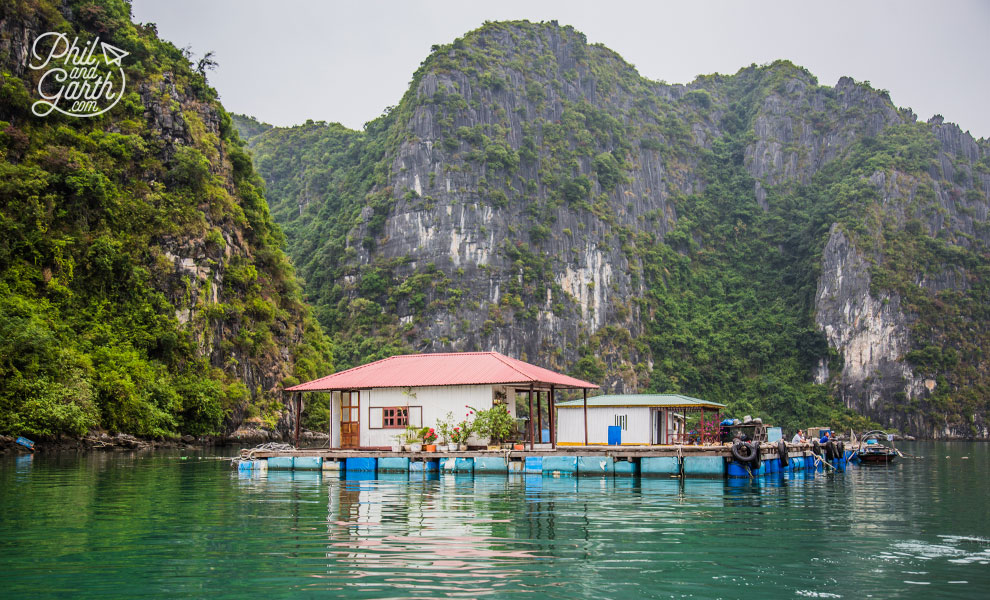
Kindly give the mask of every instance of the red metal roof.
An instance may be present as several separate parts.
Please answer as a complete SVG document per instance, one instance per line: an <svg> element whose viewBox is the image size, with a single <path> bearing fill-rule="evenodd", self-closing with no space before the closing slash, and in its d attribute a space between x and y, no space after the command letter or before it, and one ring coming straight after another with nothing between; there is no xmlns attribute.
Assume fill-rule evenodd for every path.
<svg viewBox="0 0 990 600"><path fill-rule="evenodd" d="M322 391L364 389L391 387L406 387L503 384L536 384L551 385L561 388L598 388L599 386L493 352L467 352L463 353L446 353L398 355L336 373L328 376L287 388L287 391Z"/></svg>

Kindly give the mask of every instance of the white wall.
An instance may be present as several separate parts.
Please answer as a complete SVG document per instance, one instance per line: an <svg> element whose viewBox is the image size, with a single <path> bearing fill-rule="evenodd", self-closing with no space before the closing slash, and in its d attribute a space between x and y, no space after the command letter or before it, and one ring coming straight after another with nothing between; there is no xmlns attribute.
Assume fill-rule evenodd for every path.
<svg viewBox="0 0 990 600"><path fill-rule="evenodd" d="M330 439L329 448L339 448L341 443L340 432L341 405L340 392L332 392L331 397L330 434Z"/></svg>
<svg viewBox="0 0 990 600"><path fill-rule="evenodd" d="M380 388L368 390L361 390L361 422L360 445L364 447L381 447L393 445L395 435L401 433L404 429L371 429L371 407L422 406L422 425L436 428L437 421L445 418L448 412L452 412L457 422L464 418L469 406L482 410L492 407L493 385L477 385L475 386L437 386L410 388ZM488 441L472 435L468 443L472 445L484 445ZM515 414L514 406L509 404L510 413ZM339 422L339 409L335 417Z"/></svg>
<svg viewBox="0 0 990 600"><path fill-rule="evenodd" d="M626 415L627 429L621 432L621 443L626 444L651 444L651 407L596 407L588 406L588 444L608 444L608 426L616 425L616 415ZM558 443L584 444L584 411L582 405L577 407L557 408Z"/></svg>

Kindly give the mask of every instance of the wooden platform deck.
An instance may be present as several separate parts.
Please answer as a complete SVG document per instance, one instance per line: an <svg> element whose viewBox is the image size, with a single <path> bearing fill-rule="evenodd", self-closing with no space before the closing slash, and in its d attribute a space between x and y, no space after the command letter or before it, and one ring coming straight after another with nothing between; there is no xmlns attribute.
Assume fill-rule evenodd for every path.
<svg viewBox="0 0 990 600"><path fill-rule="evenodd" d="M304 448L288 451L265 451L252 453L253 458L288 457L320 457L325 460L338 461L350 458L409 458L413 460L438 460L446 458L506 457L511 460L522 460L531 456L608 456L620 459L652 457L714 456L731 457L731 445L637 446L606 446L602 445L586 446L559 446L555 449L551 448L540 448L538 444L534 450L497 450L471 449L464 451L408 452L404 451L348 449ZM787 444L791 453L795 454L812 450L812 444ZM762 444L762 454L769 458L776 456L777 448L775 444ZM846 450L855 450L858 446L847 444Z"/></svg>

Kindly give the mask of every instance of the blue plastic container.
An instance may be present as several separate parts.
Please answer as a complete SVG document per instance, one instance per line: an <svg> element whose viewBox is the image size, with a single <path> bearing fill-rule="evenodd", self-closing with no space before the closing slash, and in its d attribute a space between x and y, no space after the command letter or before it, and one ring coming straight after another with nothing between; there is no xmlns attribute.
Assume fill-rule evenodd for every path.
<svg viewBox="0 0 990 600"><path fill-rule="evenodd" d="M385 473L395 473L408 472L410 468L410 460L406 457L384 457L378 460L378 472Z"/></svg>
<svg viewBox="0 0 990 600"><path fill-rule="evenodd" d="M555 474L572 476L577 473L577 456L547 456L545 457L533 457L536 458L542 458L542 472L551 475Z"/></svg>
<svg viewBox="0 0 990 600"><path fill-rule="evenodd" d="M726 470L724 458L719 456L710 457L698 456L687 456L683 457L684 477L694 476L697 477L724 477Z"/></svg>
<svg viewBox="0 0 990 600"><path fill-rule="evenodd" d="M608 430L607 435L608 445L621 445L621 426L608 426Z"/></svg>
<svg viewBox="0 0 990 600"><path fill-rule="evenodd" d="M474 473L474 458L464 458L458 457L455 462L453 471L456 473Z"/></svg>
<svg viewBox="0 0 990 600"><path fill-rule="evenodd" d="M680 474L680 463L678 457L642 457L640 463L640 476L675 476Z"/></svg>
<svg viewBox="0 0 990 600"><path fill-rule="evenodd" d="M549 443L550 441L550 430L548 429L542 429L541 434L541 439L542 443Z"/></svg>
<svg viewBox="0 0 990 600"><path fill-rule="evenodd" d="M322 471L323 457L295 457L293 461L293 470L317 470Z"/></svg>
<svg viewBox="0 0 990 600"><path fill-rule="evenodd" d="M727 475L731 478L750 477L750 472L745 464L733 460L728 462L727 467Z"/></svg>
<svg viewBox="0 0 990 600"><path fill-rule="evenodd" d="M267 459L268 465L268 471L277 470L293 470L293 457L270 457Z"/></svg>
<svg viewBox="0 0 990 600"><path fill-rule="evenodd" d="M508 466L503 456L479 456L474 459L474 473L508 473Z"/></svg>
<svg viewBox="0 0 990 600"><path fill-rule="evenodd" d="M543 456L525 456L524 471L527 474L542 474L543 470Z"/></svg>
<svg viewBox="0 0 990 600"><path fill-rule="evenodd" d="M422 461L416 460L418 461L410 461L409 466L410 472L437 472L439 469L439 460L428 460Z"/></svg>
<svg viewBox="0 0 990 600"><path fill-rule="evenodd" d="M374 458L368 458L348 457L345 461L345 470L347 473L356 472L376 472L377 468L377 460Z"/></svg>
<svg viewBox="0 0 990 600"><path fill-rule="evenodd" d="M608 456L580 456L578 459L578 475L612 475L614 472L614 461L612 457Z"/></svg>

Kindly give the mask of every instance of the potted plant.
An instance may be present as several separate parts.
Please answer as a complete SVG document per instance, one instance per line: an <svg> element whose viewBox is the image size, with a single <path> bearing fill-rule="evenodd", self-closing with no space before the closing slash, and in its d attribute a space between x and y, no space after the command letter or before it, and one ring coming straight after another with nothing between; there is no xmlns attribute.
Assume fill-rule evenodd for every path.
<svg viewBox="0 0 990 600"><path fill-rule="evenodd" d="M472 432L472 423L465 419L453 428L453 443L456 444L458 450L465 451L468 449L467 445L467 441Z"/></svg>
<svg viewBox="0 0 990 600"><path fill-rule="evenodd" d="M489 439L488 450L500 450L502 442L512 434L515 422L505 405L497 404L488 409L482 410L472 409L476 416L474 422L474 429L478 435Z"/></svg>
<svg viewBox="0 0 990 600"><path fill-rule="evenodd" d="M436 452L437 448L435 444L437 439L437 436L433 428L424 428L427 432L422 439L425 451L430 452Z"/></svg>
<svg viewBox="0 0 990 600"><path fill-rule="evenodd" d="M398 452L402 450L402 447L405 437L404 431L403 433L397 434L393 437L393 442L391 445L391 452Z"/></svg>
<svg viewBox="0 0 990 600"><path fill-rule="evenodd" d="M405 441L407 446L406 449L413 452L422 452L422 439L423 435L420 428L409 426L407 426L404 433Z"/></svg>
<svg viewBox="0 0 990 600"><path fill-rule="evenodd" d="M439 436L440 442L440 447L445 450L450 450L449 446L454 445L456 450L456 444L453 443L452 435L455 419L455 418L452 412L448 412L445 418L436 422L436 431Z"/></svg>

